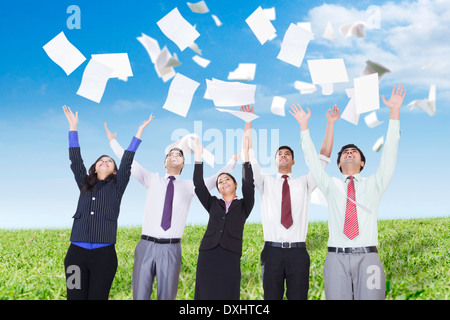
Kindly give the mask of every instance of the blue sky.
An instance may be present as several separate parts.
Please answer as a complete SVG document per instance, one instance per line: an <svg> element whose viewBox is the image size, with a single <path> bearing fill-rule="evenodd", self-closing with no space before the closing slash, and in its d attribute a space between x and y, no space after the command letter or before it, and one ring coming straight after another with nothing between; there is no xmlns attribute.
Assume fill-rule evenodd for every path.
<svg viewBox="0 0 450 320"><path fill-rule="evenodd" d="M126 147L142 121L152 113L157 116L144 133L136 158L148 170L164 174L164 150L179 130L190 132L201 127L204 146L216 152L217 168L207 168L205 174L212 174L223 165L227 153L238 150L239 141L226 136L244 127L244 122L236 117L215 111L212 101L202 98L206 88L205 79L227 80L228 73L236 69L239 63L257 63L255 79L249 83L256 84L255 111L261 117L253 122L257 141L258 155L266 173L273 173L273 149L283 144L294 147L296 163L292 172L297 176L308 173L299 143L299 126L288 112L284 118L269 113L273 95L287 98L286 109L290 104L298 103L311 109L310 131L318 150L322 141L325 128L325 111L336 103L342 112L349 103L344 89L352 87L352 79L359 76L367 59L377 62L392 70L380 81L380 94L390 95L392 85L402 83L408 92L400 115L402 132L397 166L393 180L382 200L379 211L379 219L450 216L450 201L448 196L450 176L448 166L450 138L448 125L450 118L450 80L448 76L450 45L444 40L450 31L450 4L446 1L405 1L399 2L377 1L206 1L211 13L200 14L192 13L184 1L18 1L0 3L3 49L0 53L0 141L2 174L0 180L0 228L27 228L70 227L79 196L69 167L67 134L68 124L60 106L67 105L79 113L79 133L83 156L87 167L101 154L112 154L103 127L105 121L113 132L117 131L117 140ZM176 71L200 83L186 119L163 109L170 84L159 79L144 48L137 39L143 32L177 55L182 63ZM133 74L126 82L110 78L100 105L76 94L91 54L128 52ZM337 152L343 144L355 143L364 151L368 161L363 175L368 176L376 171L381 153L372 152L372 146L378 138L386 133L389 113L380 100L381 106L376 115L384 123L373 129L367 127L361 117L358 127L340 119L335 128L335 143L328 171L330 175L340 176L335 164ZM292 86L296 80L311 82L306 59L344 58L350 82L336 85L333 95L323 96L319 90L310 95L302 95ZM202 56L212 61L207 68L201 68L191 59L196 53L188 48L181 52L176 45L161 32L156 22L175 8L201 33L196 42L202 51ZM277 59L283 37L290 23L311 22L315 38L310 43L302 65L298 68ZM69 76L47 56L42 47L63 30L69 41L88 59ZM336 32L340 25L368 18L368 8L373 5L380 11L380 28L367 30L365 39L339 37L335 42L320 37L327 23L331 21ZM119 225L140 226L144 212L145 189L132 178L123 198ZM278 37L262 46L244 21L259 5L263 8L276 7L276 20L272 21ZM431 83L437 86L437 113L431 117L422 110L409 110L407 104L413 100L426 98ZM207 222L207 214L194 197L188 219L189 224ZM71 4L81 8L81 29L68 29L66 22L70 15L66 11ZM327 219L327 208L310 204L310 221ZM257 203L250 217L251 222L260 222L259 195L257 191ZM186 179L192 178L193 165L187 164L182 176ZM210 14L217 15L224 25L217 27ZM235 170L235 177L240 180L241 172L239 164ZM211 149L222 143L222 150ZM421 69L431 61L431 67Z"/></svg>

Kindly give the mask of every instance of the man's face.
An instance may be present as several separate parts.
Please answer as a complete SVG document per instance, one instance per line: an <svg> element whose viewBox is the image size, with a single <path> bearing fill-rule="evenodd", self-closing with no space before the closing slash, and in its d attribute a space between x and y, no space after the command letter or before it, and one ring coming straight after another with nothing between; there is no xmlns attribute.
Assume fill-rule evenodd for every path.
<svg viewBox="0 0 450 320"><path fill-rule="evenodd" d="M276 160L275 164L277 168L291 168L294 163L295 165L295 162L292 157L292 154L289 149L279 149L276 156Z"/></svg>
<svg viewBox="0 0 450 320"><path fill-rule="evenodd" d="M340 166L355 165L358 169L362 166L364 166L364 162L361 159L361 155L359 151L355 148L351 147L351 148L344 149L341 155L339 166L340 169L342 167Z"/></svg>
<svg viewBox="0 0 450 320"><path fill-rule="evenodd" d="M184 169L184 161L183 156L180 151L176 150L171 150L168 154L165 160L164 167L166 168L170 168L174 169L179 168L180 171L183 167Z"/></svg>

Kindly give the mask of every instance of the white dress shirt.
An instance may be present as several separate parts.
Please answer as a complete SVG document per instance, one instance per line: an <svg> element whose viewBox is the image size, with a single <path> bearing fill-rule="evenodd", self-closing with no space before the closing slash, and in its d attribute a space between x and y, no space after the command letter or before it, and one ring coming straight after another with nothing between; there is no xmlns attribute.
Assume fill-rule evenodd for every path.
<svg viewBox="0 0 450 320"><path fill-rule="evenodd" d="M133 161L131 171L131 175L139 181L147 190L145 209L142 228L142 234L154 237L167 239L172 238L181 238L185 228L187 217L192 199L195 195L195 188L192 179L186 180L180 179L180 175L172 175L175 177L174 184L174 193L171 226L168 230L164 231L161 225L164 203L167 185L169 181L167 173L163 178L157 173L149 172L137 162ZM205 179L205 184L209 190L214 189L218 174L225 172L232 174L236 161L232 158L227 164L213 176ZM123 149L114 138L110 143L111 148L119 159L122 157Z"/></svg>
<svg viewBox="0 0 450 320"><path fill-rule="evenodd" d="M279 242L305 242L306 238L308 222L310 193L317 187L310 174L294 178L290 172L288 175L288 182L290 190L291 200L291 208L293 223L291 227L287 230L281 223L281 211L282 189L284 179L280 173L277 173L276 177L262 173L251 148L249 152L250 161L252 165L255 185L260 192L261 204L261 210L264 238L265 241ZM322 155L319 156L324 167L330 162L329 158Z"/></svg>
<svg viewBox="0 0 450 320"><path fill-rule="evenodd" d="M328 202L328 219L329 235L328 246L337 247L355 247L376 246L378 243L378 231L377 226L378 208L383 194L391 181L396 163L399 139L400 137L400 127L399 120L390 120L386 140L377 172L367 178L362 178L360 174L354 174L355 196L357 211L359 234L352 241L343 234L345 216L348 184L347 175L343 175L341 179L330 177L321 167L311 138L309 130L302 131L301 136L301 143L305 157L306 162L314 179L317 183L318 188L322 191Z"/></svg>

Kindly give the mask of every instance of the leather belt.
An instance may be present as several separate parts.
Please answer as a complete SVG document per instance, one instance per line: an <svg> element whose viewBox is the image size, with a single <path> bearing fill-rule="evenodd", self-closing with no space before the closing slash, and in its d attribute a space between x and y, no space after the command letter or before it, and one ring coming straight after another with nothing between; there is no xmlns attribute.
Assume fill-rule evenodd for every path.
<svg viewBox="0 0 450 320"><path fill-rule="evenodd" d="M141 239L154 242L160 244L165 244L180 243L181 241L182 240L178 238L170 239L156 238L149 236L145 235L141 235Z"/></svg>
<svg viewBox="0 0 450 320"><path fill-rule="evenodd" d="M369 246L367 247L349 247L345 248L337 247L328 247L328 252L332 252L340 254L348 254L361 253L365 253L378 252L376 246Z"/></svg>
<svg viewBox="0 0 450 320"><path fill-rule="evenodd" d="M306 243L304 242L277 242L265 241L265 245L272 247L276 247L285 249L286 248L306 248Z"/></svg>

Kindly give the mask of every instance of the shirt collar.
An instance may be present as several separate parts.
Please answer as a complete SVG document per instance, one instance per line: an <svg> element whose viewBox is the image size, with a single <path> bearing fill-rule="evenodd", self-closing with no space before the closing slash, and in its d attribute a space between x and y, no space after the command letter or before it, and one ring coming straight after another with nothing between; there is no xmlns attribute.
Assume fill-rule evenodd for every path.
<svg viewBox="0 0 450 320"><path fill-rule="evenodd" d="M166 175L164 177L165 180L169 180L169 176L171 176L175 177L175 181L179 179L180 175L167 174L166 172Z"/></svg>
<svg viewBox="0 0 450 320"><path fill-rule="evenodd" d="M292 179L292 173L286 173L288 174L282 173L277 172L277 179L283 179L282 176L284 175L288 175L289 179Z"/></svg>
<svg viewBox="0 0 450 320"><path fill-rule="evenodd" d="M360 174L353 174L355 175L351 175L353 176L355 181L360 181L361 179L361 178ZM347 182L347 177L348 179L349 175L343 175L342 178L342 180L344 183Z"/></svg>

